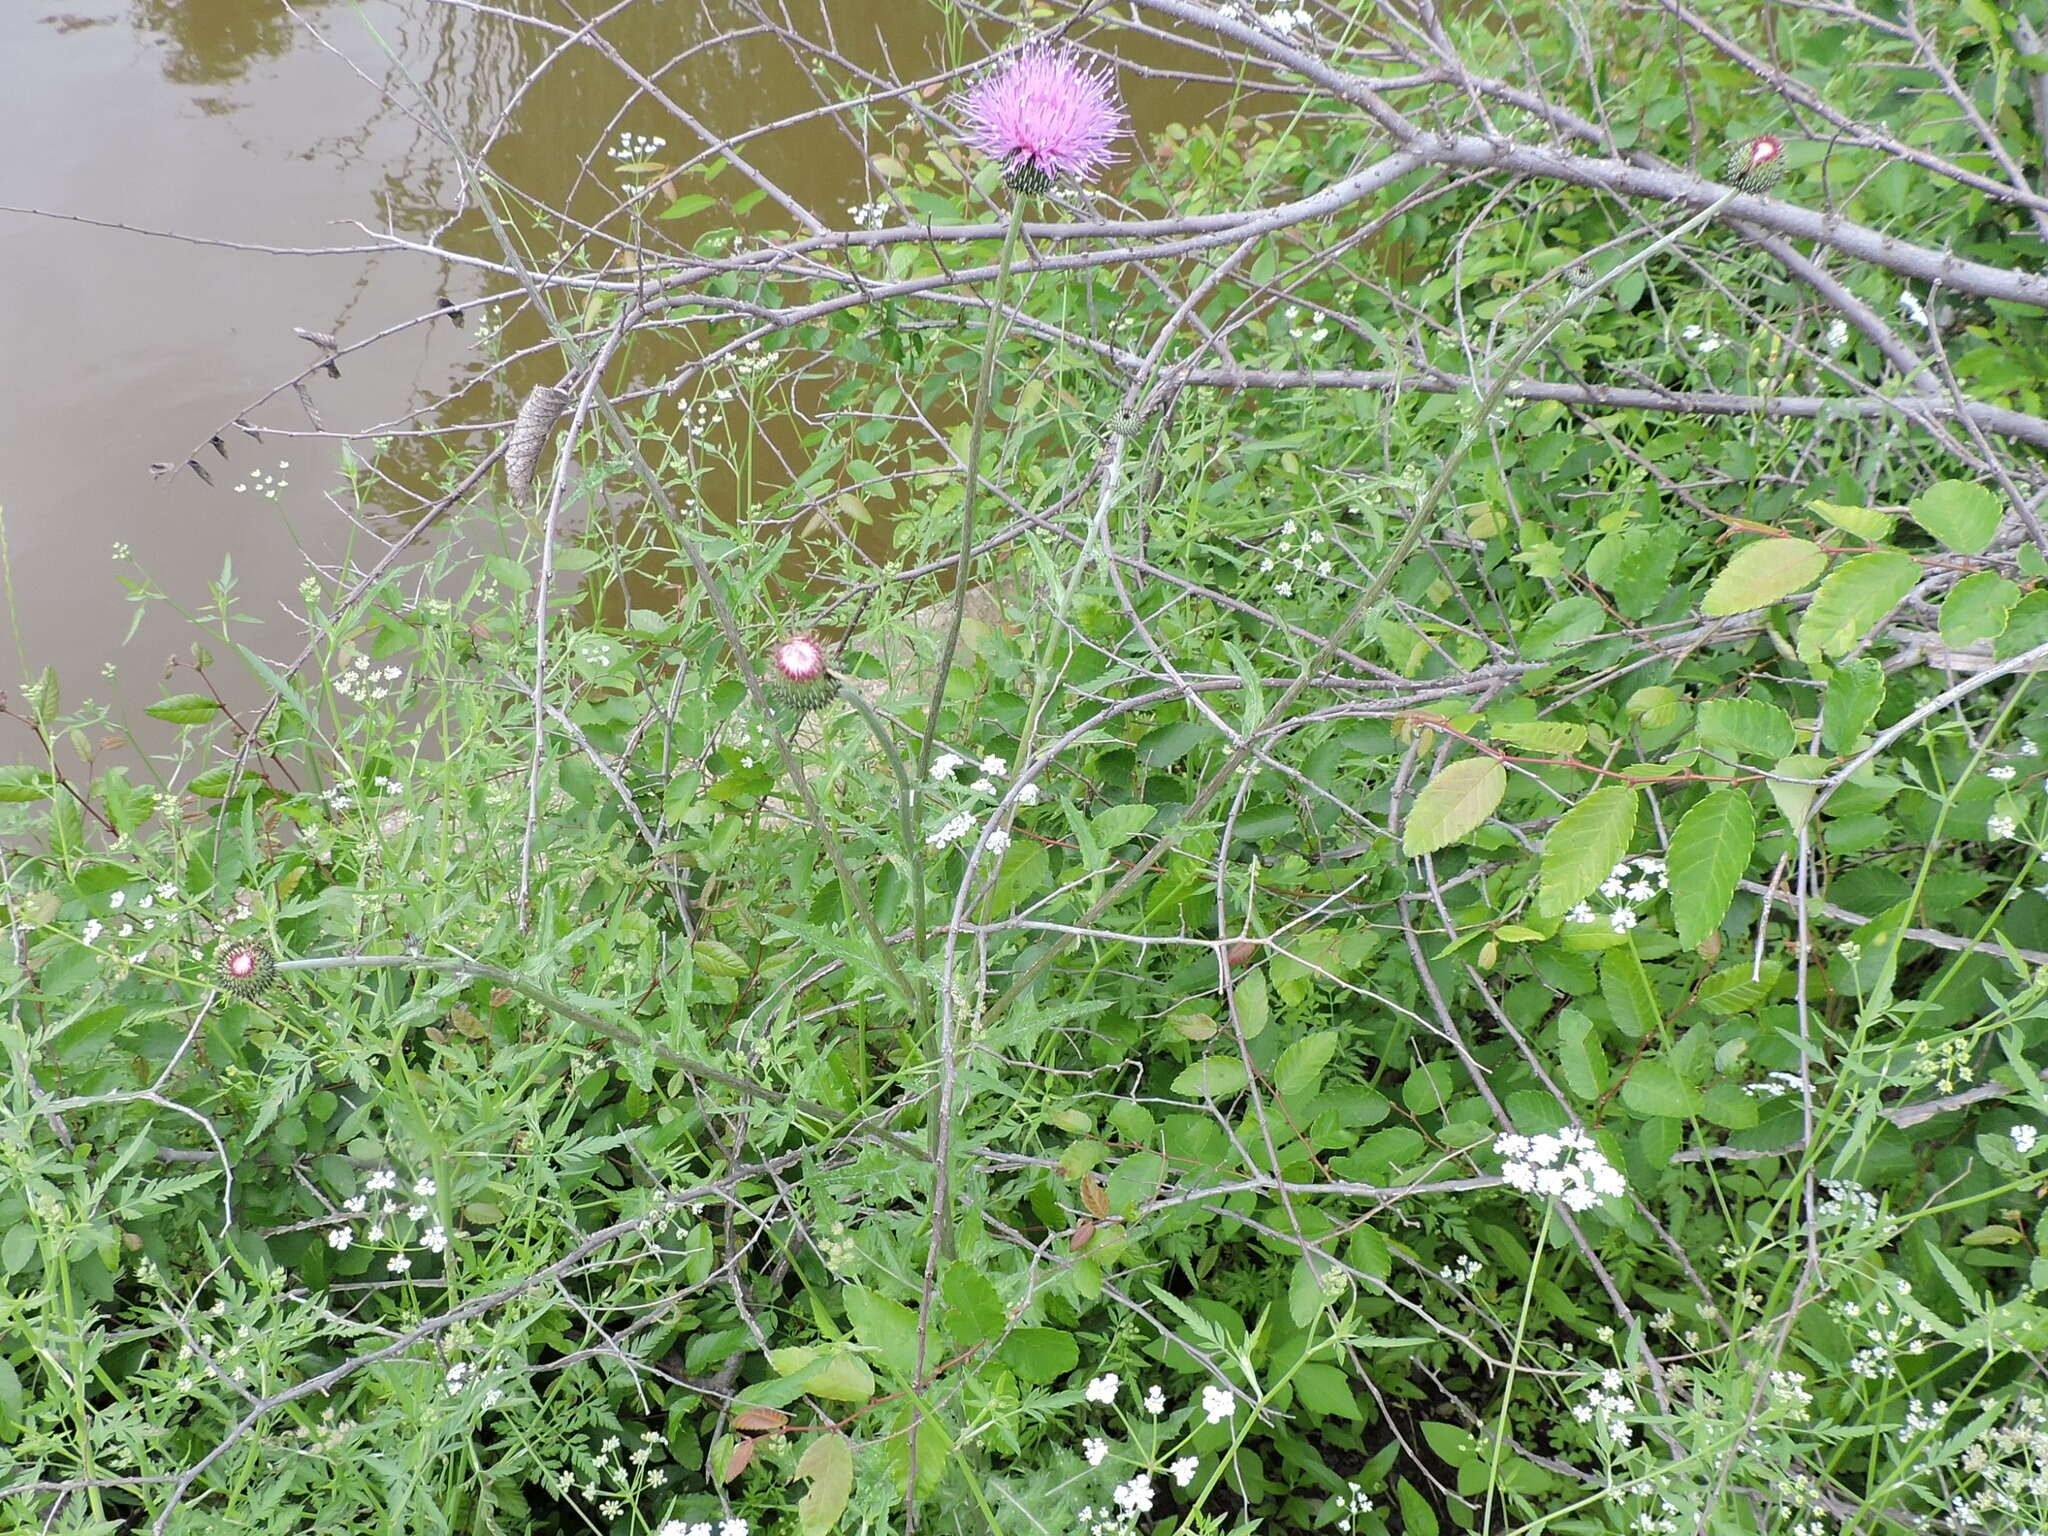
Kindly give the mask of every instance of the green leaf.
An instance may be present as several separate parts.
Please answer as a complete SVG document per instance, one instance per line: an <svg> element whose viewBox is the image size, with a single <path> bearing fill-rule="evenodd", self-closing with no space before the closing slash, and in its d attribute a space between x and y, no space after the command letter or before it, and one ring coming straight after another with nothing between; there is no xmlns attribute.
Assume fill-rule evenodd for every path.
<svg viewBox="0 0 2048 1536"><path fill-rule="evenodd" d="M167 697L148 707L146 713L155 718L180 726L202 725L212 719L223 707L212 698L204 694L186 693Z"/></svg>
<svg viewBox="0 0 2048 1536"><path fill-rule="evenodd" d="M1591 893L1624 857L1633 836L1637 812L1637 791L1628 785L1611 785L1592 792L1553 824L1542 851L1537 912L1544 917L1561 917Z"/></svg>
<svg viewBox="0 0 2048 1536"><path fill-rule="evenodd" d="M1489 722L1490 735L1495 741L1529 751L1551 754L1573 754L1585 745L1589 728L1584 724L1561 721L1536 720L1513 722Z"/></svg>
<svg viewBox="0 0 2048 1536"><path fill-rule="evenodd" d="M1111 807L1090 819L1090 829L1104 849L1114 849L1135 836L1153 820L1157 813L1157 807L1146 804L1135 803Z"/></svg>
<svg viewBox="0 0 2048 1536"><path fill-rule="evenodd" d="M1326 1363L1312 1361L1304 1364L1298 1369L1293 1379L1297 1401L1311 1413L1326 1417L1343 1418L1358 1421L1364 1418L1344 1372Z"/></svg>
<svg viewBox="0 0 2048 1536"><path fill-rule="evenodd" d="M1236 1056L1208 1056L1190 1065L1177 1075L1171 1086L1173 1093L1191 1096L1202 1096L1212 1099L1226 1099L1243 1090L1249 1080L1242 1063Z"/></svg>
<svg viewBox="0 0 2048 1536"><path fill-rule="evenodd" d="M1638 1114L1655 1118L1685 1118L1699 1114L1705 1101L1699 1091L1682 1077L1674 1066L1660 1058L1646 1058L1636 1063L1622 1084L1621 1097L1625 1105Z"/></svg>
<svg viewBox="0 0 2048 1536"><path fill-rule="evenodd" d="M899 1303L857 1286L848 1286L843 1293L849 1320L856 1338L901 1379L906 1381L915 1380L918 1354L918 1320L915 1312Z"/></svg>
<svg viewBox="0 0 2048 1536"><path fill-rule="evenodd" d="M1702 602L1702 612L1709 617L1729 616L1763 607L1801 590L1820 576L1828 564L1828 555L1818 545L1798 538L1763 538L1739 548L1708 589Z"/></svg>
<svg viewBox="0 0 2048 1536"><path fill-rule="evenodd" d="M1584 1100L1594 1100L1606 1091L1608 1080L1607 1064L1593 1020L1581 1010L1567 1006L1559 1015L1559 1055L1561 1070L1572 1093Z"/></svg>
<svg viewBox="0 0 2048 1536"><path fill-rule="evenodd" d="M1874 659L1863 658L1839 664L1829 678L1824 696L1822 715L1822 742L1830 752L1847 753L1862 736L1884 701L1887 690L1883 666Z"/></svg>
<svg viewBox="0 0 2048 1536"><path fill-rule="evenodd" d="M1893 552L1880 552L1856 557L1837 568L1819 587L1801 619L1796 648L1800 659L1810 665L1826 657L1842 655L1854 648L1914 585L1922 573L1919 563L1909 556Z"/></svg>
<svg viewBox="0 0 2048 1536"><path fill-rule="evenodd" d="M1489 757L1464 758L1445 767L1418 793L1403 831L1402 852L1408 857L1431 853L1468 835L1488 818L1503 798L1507 784L1506 768L1499 760Z"/></svg>
<svg viewBox="0 0 2048 1536"><path fill-rule="evenodd" d="M1748 793L1743 789L1723 788L1710 792L1681 818L1671 837L1668 868L1670 894L1678 940L1684 948L1695 948L1720 925L1727 912L1740 879L1746 869L1755 843L1755 812Z"/></svg>
<svg viewBox="0 0 2048 1536"><path fill-rule="evenodd" d="M49 798L54 788L54 780L47 771L26 765L0 765L0 803L31 803Z"/></svg>
<svg viewBox="0 0 2048 1536"><path fill-rule="evenodd" d="M823 1349L813 1346L802 1346L769 1351L768 1359L772 1367L793 1385L800 1385L804 1393L829 1400L859 1403L869 1402L875 1394L875 1380L871 1369L863 1358L844 1349Z"/></svg>
<svg viewBox="0 0 2048 1536"><path fill-rule="evenodd" d="M709 194L694 193L681 196L657 214L659 220L674 220L688 217L716 205L717 199Z"/></svg>
<svg viewBox="0 0 2048 1536"><path fill-rule="evenodd" d="M1609 1007L1616 1027L1631 1038L1646 1039L1657 1033L1664 1020L1645 970L1632 942L1624 942L1602 953L1600 964L1601 992Z"/></svg>
<svg viewBox="0 0 2048 1536"><path fill-rule="evenodd" d="M977 1267L957 1260L948 1267L942 1285L942 1294L947 1306L949 1331L960 1345L965 1346L1001 1336L1009 1318L993 1283Z"/></svg>
<svg viewBox="0 0 2048 1536"><path fill-rule="evenodd" d="M1072 1335L1062 1330L1048 1327L1021 1327L1010 1331L995 1355L1024 1381L1040 1385L1050 1383L1073 1370L1078 1361L1078 1346Z"/></svg>
<svg viewBox="0 0 2048 1536"><path fill-rule="evenodd" d="M1896 521L1893 516L1866 507L1836 504L1815 499L1807 504L1811 510L1830 524L1870 543L1882 543L1890 537Z"/></svg>
<svg viewBox="0 0 2048 1536"><path fill-rule="evenodd" d="M1700 983L1695 995L1699 1004L1710 1012L1727 1017L1752 1011L1767 999L1784 974L1783 962L1774 958L1765 961L1759 972L1754 973L1748 960L1716 972Z"/></svg>
<svg viewBox="0 0 2048 1536"><path fill-rule="evenodd" d="M854 1461L850 1443L836 1430L814 1435L795 1469L795 1475L809 1484L808 1490L797 1502L800 1536L825 1536L837 1523L850 1498L854 1477Z"/></svg>
<svg viewBox="0 0 2048 1536"><path fill-rule="evenodd" d="M1732 757L1750 755L1774 760L1791 752L1797 741L1790 716L1779 706L1752 698L1708 699L1699 704L1696 729L1701 747Z"/></svg>
<svg viewBox="0 0 2048 1536"><path fill-rule="evenodd" d="M1323 1074L1338 1048L1340 1037L1337 1031L1322 1031L1308 1035L1287 1048L1280 1056L1273 1073L1275 1087L1282 1096L1297 1100L1312 1094L1320 1087Z"/></svg>
<svg viewBox="0 0 2048 1536"><path fill-rule="evenodd" d="M1122 1158L1109 1178L1106 1190L1109 1207L1115 1213L1127 1215L1156 1194L1164 1178L1166 1170L1165 1160L1158 1152L1140 1151Z"/></svg>
<svg viewBox="0 0 2048 1536"><path fill-rule="evenodd" d="M1829 760L1810 754L1792 754L1778 761L1771 770L1774 776L1767 782L1773 800L1786 819L1796 827L1805 820L1817 792L1814 783L1827 775Z"/></svg>
<svg viewBox="0 0 2048 1536"><path fill-rule="evenodd" d="M1965 577L1952 588L1940 608L1939 625L1943 642L1952 649L1961 649L2002 636L2015 606L2021 600L2021 588L1996 572L1984 571Z"/></svg>
<svg viewBox="0 0 2048 1536"><path fill-rule="evenodd" d="M1942 480L1927 488L1907 506L1913 520L1953 550L1968 555L1982 554L1995 537L2004 509L2003 499L1987 488L1968 481Z"/></svg>

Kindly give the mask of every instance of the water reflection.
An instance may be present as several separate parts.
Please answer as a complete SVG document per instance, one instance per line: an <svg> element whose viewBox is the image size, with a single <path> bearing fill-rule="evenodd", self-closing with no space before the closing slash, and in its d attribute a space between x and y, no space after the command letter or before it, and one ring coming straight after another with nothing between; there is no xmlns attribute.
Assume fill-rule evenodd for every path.
<svg viewBox="0 0 2048 1536"><path fill-rule="evenodd" d="M292 46L300 28L291 15L276 3L251 4L249 0L133 0L132 24L140 31L155 35L166 46L162 70L169 82L186 85L216 85L244 79L252 60L283 56ZM307 11L318 11L326 0L308 0Z"/></svg>

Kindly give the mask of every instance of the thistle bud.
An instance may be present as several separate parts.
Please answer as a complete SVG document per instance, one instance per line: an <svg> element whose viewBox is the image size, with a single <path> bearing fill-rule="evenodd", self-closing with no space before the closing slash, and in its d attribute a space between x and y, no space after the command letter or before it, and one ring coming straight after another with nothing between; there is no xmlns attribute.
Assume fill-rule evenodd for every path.
<svg viewBox="0 0 2048 1536"><path fill-rule="evenodd" d="M1724 166L1724 178L1744 193L1759 193L1769 190L1782 177L1784 145L1780 139L1770 136L1758 136L1735 144L1729 149Z"/></svg>
<svg viewBox="0 0 2048 1536"><path fill-rule="evenodd" d="M835 692L823 646L810 634L795 634L780 641L771 652L768 681L773 695L785 707L800 713L818 709L829 700Z"/></svg>
<svg viewBox="0 0 2048 1536"><path fill-rule="evenodd" d="M222 945L215 958L215 986L246 1002L260 995L276 983L278 973L275 960L267 946L255 940L235 940Z"/></svg>

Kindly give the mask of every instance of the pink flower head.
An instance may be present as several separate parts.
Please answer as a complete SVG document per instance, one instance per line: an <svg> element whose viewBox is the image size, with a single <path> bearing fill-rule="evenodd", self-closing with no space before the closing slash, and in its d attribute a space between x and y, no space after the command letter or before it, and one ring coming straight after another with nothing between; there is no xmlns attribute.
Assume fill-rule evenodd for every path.
<svg viewBox="0 0 2048 1536"><path fill-rule="evenodd" d="M1729 148L1724 167L1724 174L1731 183L1744 192L1757 193L1769 190L1783 174L1784 142L1775 136L1763 135L1736 143Z"/></svg>
<svg viewBox="0 0 2048 1536"><path fill-rule="evenodd" d="M1091 68L1074 50L1033 41L969 89L964 100L971 146L1004 165L1007 182L1015 192L1041 195L1060 177L1087 182L1120 157L1109 146L1127 130L1125 117L1109 68Z"/></svg>
<svg viewBox="0 0 2048 1536"><path fill-rule="evenodd" d="M785 706L800 713L819 708L833 697L836 690L830 675L826 653L820 642L810 634L794 634L779 641L770 652L770 690Z"/></svg>

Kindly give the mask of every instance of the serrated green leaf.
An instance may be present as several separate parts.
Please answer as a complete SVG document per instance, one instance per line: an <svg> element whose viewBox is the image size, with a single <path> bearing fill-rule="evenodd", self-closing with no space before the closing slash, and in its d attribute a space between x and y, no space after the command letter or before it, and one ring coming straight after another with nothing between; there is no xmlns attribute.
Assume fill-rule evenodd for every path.
<svg viewBox="0 0 2048 1536"><path fill-rule="evenodd" d="M1586 898L1625 856L1634 831L1637 809L1637 790L1627 785L1612 785L1594 791L1569 810L1553 825L1543 845L1537 904L1539 916L1561 917Z"/></svg>
<svg viewBox="0 0 2048 1536"><path fill-rule="evenodd" d="M1040 1385L1052 1382L1072 1370L1078 1362L1078 1345L1070 1333L1050 1327L1020 1327L1010 1331L995 1355L1024 1381Z"/></svg>
<svg viewBox="0 0 2048 1536"><path fill-rule="evenodd" d="M1963 578L1950 591L1940 608L1939 625L1943 643L1956 650L1996 639L2004 633L2012 613L2022 596L2019 586L1995 572L1984 571Z"/></svg>
<svg viewBox="0 0 2048 1536"><path fill-rule="evenodd" d="M1681 818L1671 837L1668 862L1669 888L1678 940L1684 948L1695 948L1718 927L1727 912L1742 874L1746 870L1755 842L1755 812L1748 793L1743 789L1723 788L1710 792Z"/></svg>
<svg viewBox="0 0 2048 1536"><path fill-rule="evenodd" d="M1157 806L1133 803L1111 807L1092 817L1089 826L1103 848L1113 849L1135 836L1147 826L1157 814Z"/></svg>
<svg viewBox="0 0 2048 1536"><path fill-rule="evenodd" d="M1994 539L2005 507L2002 498L1987 488L1969 481L1942 480L1927 488L1909 504L1908 511L1913 520L1954 551L1968 555L1981 554Z"/></svg>
<svg viewBox="0 0 2048 1536"><path fill-rule="evenodd" d="M1771 769L1773 777L1766 782L1778 810L1796 827L1804 821L1817 792L1815 783L1826 775L1829 760L1810 754L1793 754L1779 760Z"/></svg>
<svg viewBox="0 0 2048 1536"><path fill-rule="evenodd" d="M1529 751L1556 754L1576 753L1584 745L1588 736L1588 727L1584 724L1561 721L1538 720L1511 722L1489 722L1490 734L1495 741Z"/></svg>
<svg viewBox="0 0 2048 1536"><path fill-rule="evenodd" d="M1600 961L1601 992L1610 1009L1615 1027L1630 1037L1642 1040L1653 1036L1662 1025L1663 1018L1647 973L1631 941L1625 941L1602 953Z"/></svg>
<svg viewBox="0 0 2048 1536"><path fill-rule="evenodd" d="M813 1436L795 1469L795 1475L810 1485L797 1502L800 1536L824 1536L834 1528L849 1502L854 1480L854 1459L849 1441L834 1429Z"/></svg>
<svg viewBox="0 0 2048 1536"><path fill-rule="evenodd" d="M205 694L188 693L166 697L145 709L148 715L178 726L200 725L209 721L221 710L221 704Z"/></svg>
<svg viewBox="0 0 2048 1536"><path fill-rule="evenodd" d="M947 1326L955 1341L963 1347L1001 1336L1007 1324L1007 1314L995 1286L978 1268L963 1261L956 1261L947 1268L942 1284L942 1295L948 1308Z"/></svg>
<svg viewBox="0 0 2048 1536"><path fill-rule="evenodd" d="M1672 1064L1660 1058L1651 1057L1638 1061L1622 1084L1621 1097L1625 1105L1638 1114L1656 1118L1684 1118L1700 1114L1704 1101L1699 1090L1683 1078Z"/></svg>
<svg viewBox="0 0 2048 1536"><path fill-rule="evenodd" d="M1774 760L1791 752L1797 742L1791 718L1783 709L1766 701L1748 698L1702 700L1698 708L1696 731L1701 747L1732 757L1748 755Z"/></svg>
<svg viewBox="0 0 2048 1536"><path fill-rule="evenodd" d="M1403 832L1402 852L1409 857L1431 853L1468 835L1489 817L1504 796L1507 780L1504 764L1491 757L1464 758L1448 765L1429 782L1416 797Z"/></svg>
<svg viewBox="0 0 2048 1536"><path fill-rule="evenodd" d="M1879 552L1857 557L1838 567L1818 588L1801 619L1796 646L1799 657L1810 665L1827 657L1843 655L1860 643L1921 577L1921 566L1910 556L1892 552Z"/></svg>
<svg viewBox="0 0 2048 1536"><path fill-rule="evenodd" d="M1559 1015L1560 1066L1567 1085L1573 1094L1583 1100L1595 1099L1607 1090L1608 1068L1593 1020L1580 1009L1567 1007Z"/></svg>
<svg viewBox="0 0 2048 1536"><path fill-rule="evenodd" d="M0 765L0 803L31 803L49 798L54 788L54 781L48 771L25 765Z"/></svg>
<svg viewBox="0 0 2048 1536"><path fill-rule="evenodd" d="M1273 1078L1276 1090L1284 1097L1299 1099L1315 1092L1320 1086L1324 1071L1336 1053L1341 1038L1336 1031L1320 1031L1306 1036L1283 1051L1274 1069Z"/></svg>
<svg viewBox="0 0 2048 1536"><path fill-rule="evenodd" d="M736 978L750 975L754 968L731 947L717 940L699 939L691 945L692 957L696 970L707 977Z"/></svg>
<svg viewBox="0 0 2048 1536"><path fill-rule="evenodd" d="M1814 500L1807 503L1810 510L1832 525L1870 543L1883 543L1890 537L1896 522L1895 517L1866 507L1836 504L1821 500Z"/></svg>
<svg viewBox="0 0 2048 1536"><path fill-rule="evenodd" d="M1822 574L1828 564L1828 554L1810 541L1794 538L1763 538L1739 548L1706 591L1701 610L1708 617L1728 616L1763 607L1804 589Z"/></svg>
<svg viewBox="0 0 2048 1536"><path fill-rule="evenodd" d="M1886 682L1882 665L1874 659L1863 658L1838 665L1830 676L1824 696L1822 715L1822 743L1830 752L1845 753L1859 740L1882 705L1886 694Z"/></svg>
<svg viewBox="0 0 2048 1536"><path fill-rule="evenodd" d="M716 205L717 199L711 195L700 193L693 193L680 196L655 216L661 220L672 220L685 218Z"/></svg>
<svg viewBox="0 0 2048 1536"><path fill-rule="evenodd" d="M1241 1091L1247 1085L1248 1079L1242 1062L1234 1056L1208 1056L1190 1065L1177 1075L1171 1086L1174 1093L1190 1096L1202 1096L1212 1099L1226 1099Z"/></svg>
<svg viewBox="0 0 2048 1536"><path fill-rule="evenodd" d="M1363 1414L1344 1373L1324 1362L1312 1361L1302 1365L1295 1374L1294 1383L1297 1401L1312 1414L1361 1421Z"/></svg>

